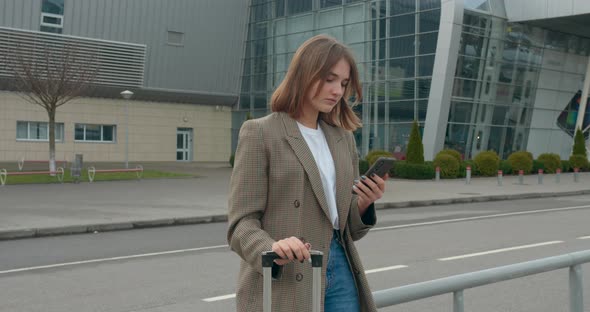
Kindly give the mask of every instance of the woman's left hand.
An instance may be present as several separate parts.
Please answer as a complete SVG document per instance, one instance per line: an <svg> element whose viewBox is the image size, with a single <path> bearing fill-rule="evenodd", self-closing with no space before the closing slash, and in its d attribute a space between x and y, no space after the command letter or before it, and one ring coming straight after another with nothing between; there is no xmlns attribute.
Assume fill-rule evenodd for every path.
<svg viewBox="0 0 590 312"><path fill-rule="evenodd" d="M355 181L353 189L358 196L358 205L361 216L362 216L367 208L374 202L382 197L384 193L385 189L385 182L389 177L388 173L382 178L376 175L369 177L361 176L361 180Z"/></svg>

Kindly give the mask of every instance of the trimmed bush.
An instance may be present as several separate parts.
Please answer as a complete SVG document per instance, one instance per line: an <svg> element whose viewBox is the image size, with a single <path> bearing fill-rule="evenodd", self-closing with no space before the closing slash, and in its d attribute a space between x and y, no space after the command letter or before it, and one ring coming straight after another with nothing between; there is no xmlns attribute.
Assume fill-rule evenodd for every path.
<svg viewBox="0 0 590 312"><path fill-rule="evenodd" d="M572 170L575 168L579 168L582 172L582 170L586 170L589 166L588 160L586 156L580 155L571 155L569 159L570 167L571 165Z"/></svg>
<svg viewBox="0 0 590 312"><path fill-rule="evenodd" d="M393 157L392 153L389 152L384 150L373 150L368 153L365 158L370 166L380 157ZM363 172L364 174L364 171L360 171Z"/></svg>
<svg viewBox="0 0 590 312"><path fill-rule="evenodd" d="M445 153L441 154L439 153L434 160L433 165L435 168L440 166L440 172L441 178L456 178L458 175L460 167L460 162L453 156L449 154Z"/></svg>
<svg viewBox="0 0 590 312"><path fill-rule="evenodd" d="M541 169L545 172L546 170L544 165L541 161L537 160L533 160L533 167L532 172L533 174L537 174L539 169Z"/></svg>
<svg viewBox="0 0 590 312"><path fill-rule="evenodd" d="M530 174L533 168L533 160L530 153L525 151L519 151L513 153L509 155L508 159L507 159L511 166L513 174L518 174L519 170L523 170L525 174Z"/></svg>
<svg viewBox="0 0 590 312"><path fill-rule="evenodd" d="M544 167L544 171L547 173L555 173L557 168L561 168L561 160L559 155L551 153L542 153L536 160L542 163Z"/></svg>
<svg viewBox="0 0 590 312"><path fill-rule="evenodd" d="M359 170L360 174L364 174L368 170L370 166L368 161L364 159L360 159L359 162Z"/></svg>
<svg viewBox="0 0 590 312"><path fill-rule="evenodd" d="M572 171L572 168L570 164L569 160L561 160L561 164L562 172L568 172Z"/></svg>
<svg viewBox="0 0 590 312"><path fill-rule="evenodd" d="M572 154L575 155L579 155L583 156L587 158L587 155L584 136L580 128L577 128L575 133L574 140L574 144Z"/></svg>
<svg viewBox="0 0 590 312"><path fill-rule="evenodd" d="M401 178L412 179L433 179L435 174L434 169L432 162L426 162L422 164L413 164L406 161L397 161L394 167L394 176Z"/></svg>
<svg viewBox="0 0 590 312"><path fill-rule="evenodd" d="M502 170L504 176L505 175L509 175L513 173L513 170L511 165L509 161L505 160L501 160L500 163L500 170Z"/></svg>
<svg viewBox="0 0 590 312"><path fill-rule="evenodd" d="M458 151L451 149L443 149L435 156L438 156L444 154L446 154L454 157L460 163L462 162L462 158L460 153Z"/></svg>
<svg viewBox="0 0 590 312"><path fill-rule="evenodd" d="M473 176L477 175L475 163L471 160L466 160L468 161L462 161L460 164L458 175L459 178L463 178L466 177L466 170L467 166L471 167L472 171L472 176Z"/></svg>
<svg viewBox="0 0 590 312"><path fill-rule="evenodd" d="M475 156L474 161L478 171L480 175L485 176L493 176L497 175L497 172L499 167L500 159L496 152L492 151L484 151Z"/></svg>
<svg viewBox="0 0 590 312"><path fill-rule="evenodd" d="M408 163L419 164L424 164L424 153L422 140L420 135L418 122L416 120L413 122L412 129L410 135L407 149L406 160Z"/></svg>

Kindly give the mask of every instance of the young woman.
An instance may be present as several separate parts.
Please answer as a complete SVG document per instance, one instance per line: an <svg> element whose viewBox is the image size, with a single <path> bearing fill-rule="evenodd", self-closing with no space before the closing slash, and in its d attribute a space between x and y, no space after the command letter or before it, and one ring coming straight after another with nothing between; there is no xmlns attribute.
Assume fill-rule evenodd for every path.
<svg viewBox="0 0 590 312"><path fill-rule="evenodd" d="M353 242L363 237L377 221L373 202L382 197L385 183L380 177L359 177L356 143L351 131L360 126L360 121L347 102L353 95L360 100L362 90L355 62L349 49L331 37L320 35L307 40L295 53L285 78L273 94L271 101L273 113L265 117L245 122L241 128L230 187L228 241L232 250L242 258L237 289L237 310L247 312L262 311L262 279L261 252L274 250L282 259L276 260L273 269L273 288L272 295L273 311L309 311L311 304L312 272L310 263L300 263L310 257L309 249L323 251L323 306L325 312L376 311L360 259Z"/></svg>

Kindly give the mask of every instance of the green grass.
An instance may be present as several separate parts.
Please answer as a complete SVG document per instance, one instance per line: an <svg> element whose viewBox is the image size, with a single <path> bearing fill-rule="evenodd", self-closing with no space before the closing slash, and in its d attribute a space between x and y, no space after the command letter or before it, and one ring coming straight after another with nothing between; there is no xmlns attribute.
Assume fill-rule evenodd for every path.
<svg viewBox="0 0 590 312"><path fill-rule="evenodd" d="M7 176L6 185L24 184L36 184L59 183L57 176L51 176L44 174L37 174L33 175L13 176ZM94 181L137 180L137 176L135 172L99 173L101 172L95 174ZM190 177L193 175L151 170L143 170L142 179L172 178L185 177ZM64 173L64 183L72 183L73 179L70 174L70 170L66 169ZM82 175L79 182L89 182L87 169L82 171Z"/></svg>

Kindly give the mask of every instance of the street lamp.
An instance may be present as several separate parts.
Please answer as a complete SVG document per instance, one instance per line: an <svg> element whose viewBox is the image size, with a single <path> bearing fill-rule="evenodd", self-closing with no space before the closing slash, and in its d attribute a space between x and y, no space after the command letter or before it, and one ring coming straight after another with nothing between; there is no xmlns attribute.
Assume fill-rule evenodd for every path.
<svg viewBox="0 0 590 312"><path fill-rule="evenodd" d="M128 127L128 106L129 101L128 100L135 94L131 91L127 90L120 92L120 95L126 100L125 103L125 168L129 168L128 157Z"/></svg>

